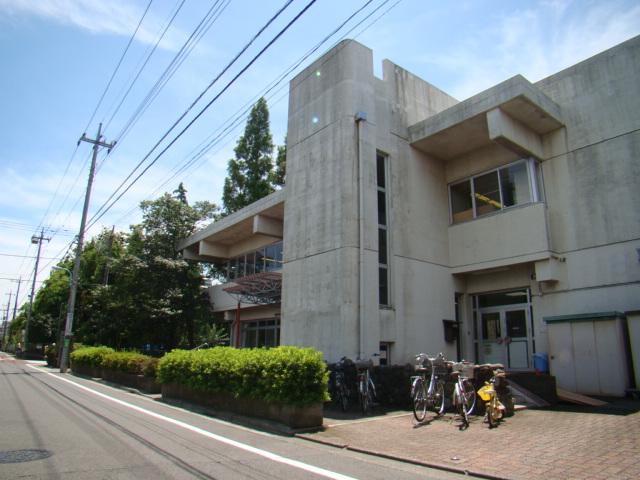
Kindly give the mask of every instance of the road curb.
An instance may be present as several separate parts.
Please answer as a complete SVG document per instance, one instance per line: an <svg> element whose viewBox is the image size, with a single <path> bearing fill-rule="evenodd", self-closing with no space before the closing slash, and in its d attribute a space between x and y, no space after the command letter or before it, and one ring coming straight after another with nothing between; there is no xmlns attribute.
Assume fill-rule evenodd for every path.
<svg viewBox="0 0 640 480"><path fill-rule="evenodd" d="M309 437L303 434L294 434L294 437L302 439L307 441L337 448L344 449L364 454L401 462L460 474L470 476L492 480L511 480L506 477L500 477L493 475L443 464L436 463L417 460L368 449L361 448L321 439Z"/></svg>

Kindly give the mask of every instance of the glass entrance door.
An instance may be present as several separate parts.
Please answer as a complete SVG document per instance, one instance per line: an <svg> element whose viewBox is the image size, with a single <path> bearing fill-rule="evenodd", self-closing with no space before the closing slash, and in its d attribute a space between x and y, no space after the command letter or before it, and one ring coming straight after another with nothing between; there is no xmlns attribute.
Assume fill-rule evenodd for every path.
<svg viewBox="0 0 640 480"><path fill-rule="evenodd" d="M507 368L513 370L525 370L530 368L531 338L528 331L529 319L529 306L519 306L509 305L509 306L485 308L480 310L481 334L479 353L481 363L501 363Z"/></svg>

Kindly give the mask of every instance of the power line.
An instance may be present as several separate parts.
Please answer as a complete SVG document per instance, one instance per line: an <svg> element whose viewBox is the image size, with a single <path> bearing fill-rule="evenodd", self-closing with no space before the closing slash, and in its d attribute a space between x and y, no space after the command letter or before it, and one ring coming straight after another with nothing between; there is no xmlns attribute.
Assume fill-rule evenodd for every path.
<svg viewBox="0 0 640 480"><path fill-rule="evenodd" d="M142 101L116 137L120 145L127 134L140 117L154 101L166 84L170 80L198 43L202 37L211 27L221 15L232 0L226 0L226 4L217 0L211 7L174 57Z"/></svg>
<svg viewBox="0 0 640 480"><path fill-rule="evenodd" d="M163 38L183 6L186 0L182 0L179 4L161 33L156 42L137 72L134 78L130 83L128 88L122 97L116 108L105 125L105 131L107 130L111 122L116 115L143 71Z"/></svg>
<svg viewBox="0 0 640 480"><path fill-rule="evenodd" d="M249 111L257 98L268 95L307 59L348 23L370 5L373 0L368 0L344 20L319 42L280 74L261 91L235 113L228 118L222 125L190 153L187 157L191 156L196 150L201 149L181 166L177 166L172 169L171 176L161 183L149 196L153 196L178 176L190 168L205 156L212 148L220 143L241 125L242 120L246 119ZM334 46L367 20L390 0L385 0L340 37ZM403 0L398 1L355 36L360 35ZM118 221L119 222L131 215L138 208L135 206L126 212ZM276 90L274 94L282 90L287 85L285 84ZM281 101L284 95L275 101Z"/></svg>
<svg viewBox="0 0 640 480"><path fill-rule="evenodd" d="M238 127L243 119L245 119L251 107L259 96L265 96L275 89L290 74L297 68L310 56L339 31L350 21L367 7L374 0L368 0L348 17L332 31L275 79L259 94L255 96L252 100L239 109L236 113L227 119L217 131L223 130L219 133L213 132L209 137L210 141L206 140L193 150L192 153L202 145L208 141L207 145L204 147L188 161L176 170L172 175L159 186L154 191L151 195L155 194L179 175L187 170L211 150L214 146L218 144L234 130ZM377 7L341 37L342 39L369 18L390 0L386 0ZM402 0L398 0L393 6L382 14L376 21L387 13ZM126 213L121 219L130 215L135 208ZM364 31L370 27L375 21L362 30ZM283 97L282 95L275 103L279 102ZM284 86L275 91L281 91ZM224 124L228 126L223 128Z"/></svg>
<svg viewBox="0 0 640 480"><path fill-rule="evenodd" d="M121 56L119 61L114 70L109 81L102 94L84 130L85 132L93 120L107 92L111 85L114 78L117 73L126 54L146 15L153 0L150 0L131 37ZM77 144L69 160L59 181L55 191L39 224L35 229L36 231L44 224L51 209L57 197L63 182L74 160L79 146ZM68 198L71 191L73 191L79 179L79 174L75 180L72 187L68 190L55 216L57 217ZM56 231L52 235L53 238L60 231ZM80 172L84 171L84 165L80 168ZM74 206L72 210L76 207Z"/></svg>
<svg viewBox="0 0 640 480"><path fill-rule="evenodd" d="M104 99L128 51L141 25L149 10L153 0L149 0L149 1L141 17L122 54L101 96L84 130L86 132L88 129Z"/></svg>
<svg viewBox="0 0 640 480"><path fill-rule="evenodd" d="M107 205L124 185L150 156L153 152L171 132L175 129L178 124L189 112L204 95L217 81L237 60L255 40L286 8L294 0L289 0L261 29L239 53L227 65L212 81L206 88L194 101L184 113L179 117L118 187L102 205L94 215L90 221L89 227L93 226L148 170L197 120L261 55L301 17L317 0L312 0L244 67L226 85L174 138L111 203Z"/></svg>
<svg viewBox="0 0 640 480"><path fill-rule="evenodd" d="M0 253L0 256L8 257L27 258L33 259L37 257L36 256L22 255L12 254ZM54 260L58 258L50 257L39 257L42 259L49 259Z"/></svg>

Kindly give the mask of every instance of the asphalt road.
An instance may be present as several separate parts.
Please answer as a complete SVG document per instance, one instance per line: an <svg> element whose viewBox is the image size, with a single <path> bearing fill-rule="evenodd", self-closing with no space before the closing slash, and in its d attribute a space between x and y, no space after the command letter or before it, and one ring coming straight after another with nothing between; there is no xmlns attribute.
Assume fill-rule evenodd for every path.
<svg viewBox="0 0 640 480"><path fill-rule="evenodd" d="M351 478L366 479L457 479L463 476L329 447L288 436L275 435L242 427L167 405L145 396L138 395L85 379L59 373L0 354L0 479L284 479L288 480L324 478L346 480Z"/></svg>

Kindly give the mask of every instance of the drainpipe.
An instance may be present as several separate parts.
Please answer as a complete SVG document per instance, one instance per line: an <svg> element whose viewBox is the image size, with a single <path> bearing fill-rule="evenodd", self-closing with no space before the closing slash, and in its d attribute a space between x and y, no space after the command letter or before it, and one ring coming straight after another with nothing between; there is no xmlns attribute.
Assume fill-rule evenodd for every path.
<svg viewBox="0 0 640 480"><path fill-rule="evenodd" d="M358 315L358 359L364 360L364 323L363 319L364 305L364 231L364 187L363 166L361 150L361 123L366 121L366 112L357 112L355 116L357 141L356 145L358 166L358 173L357 177L358 185L358 211L359 233L359 269L358 286L359 292Z"/></svg>
<svg viewBox="0 0 640 480"><path fill-rule="evenodd" d="M238 300L236 312L235 327L235 339L234 343L236 348L239 348L241 344L240 339L240 308L241 304Z"/></svg>

